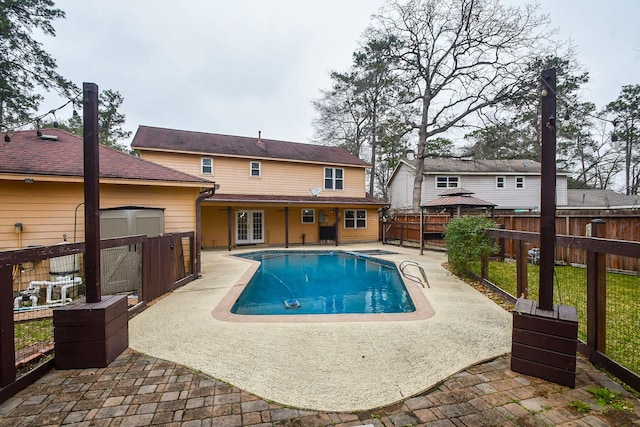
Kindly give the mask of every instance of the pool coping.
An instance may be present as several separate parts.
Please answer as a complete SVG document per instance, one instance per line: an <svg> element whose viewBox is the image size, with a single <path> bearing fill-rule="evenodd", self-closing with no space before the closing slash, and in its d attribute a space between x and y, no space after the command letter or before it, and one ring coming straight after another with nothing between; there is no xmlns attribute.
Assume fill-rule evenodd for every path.
<svg viewBox="0 0 640 427"><path fill-rule="evenodd" d="M393 321L407 321L426 320L433 316L435 312L425 295L416 282L407 279L399 272L405 286L412 300L415 311L407 313L382 313L314 314L261 315L236 314L231 312L231 308L260 266L260 262L232 255L223 255L228 258L248 263L247 269L237 282L233 285L212 311L212 316L218 320L228 322L251 323L313 323L336 322L370 322ZM386 255L374 255L376 256L366 255L370 258L377 258L394 264L399 271L399 265L398 261L382 258ZM290 249L286 252L318 252L327 251L324 249L315 251ZM281 248L273 251L284 252ZM336 250L347 253L352 251ZM271 252L267 249L259 251Z"/></svg>

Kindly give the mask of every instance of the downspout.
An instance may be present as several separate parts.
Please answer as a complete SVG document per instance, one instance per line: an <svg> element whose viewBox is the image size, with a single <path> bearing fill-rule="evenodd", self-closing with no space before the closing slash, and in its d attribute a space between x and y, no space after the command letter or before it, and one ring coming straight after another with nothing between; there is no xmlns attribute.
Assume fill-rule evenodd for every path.
<svg viewBox="0 0 640 427"><path fill-rule="evenodd" d="M202 236L201 227L201 203L203 200L214 196L217 189L219 189L219 185L214 183L214 187L205 189L201 192L196 201L196 269L196 277L198 278L202 277L201 264Z"/></svg>

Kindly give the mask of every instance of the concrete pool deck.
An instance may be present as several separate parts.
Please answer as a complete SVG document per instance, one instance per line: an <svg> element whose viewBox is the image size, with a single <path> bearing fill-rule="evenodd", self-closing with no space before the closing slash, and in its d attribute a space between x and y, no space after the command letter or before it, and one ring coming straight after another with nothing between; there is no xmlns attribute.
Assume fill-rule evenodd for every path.
<svg viewBox="0 0 640 427"><path fill-rule="evenodd" d="M211 313L238 282L244 282L249 263L227 255L245 251L205 251L202 255L202 278L186 285L160 300L132 319L129 324L130 348L154 357L171 361L202 372L262 398L298 408L326 411L357 411L388 405L421 393L467 367L509 352L511 341L511 315L442 267L447 258L444 253L428 251L420 257L417 250L377 244L312 247L303 249L353 250L372 249L388 250L397 253L379 257L396 261L411 260L418 262L426 271L431 288L416 288L426 296L434 311L433 316L422 320L341 321L297 322L293 317L281 323L236 322L217 319Z"/></svg>

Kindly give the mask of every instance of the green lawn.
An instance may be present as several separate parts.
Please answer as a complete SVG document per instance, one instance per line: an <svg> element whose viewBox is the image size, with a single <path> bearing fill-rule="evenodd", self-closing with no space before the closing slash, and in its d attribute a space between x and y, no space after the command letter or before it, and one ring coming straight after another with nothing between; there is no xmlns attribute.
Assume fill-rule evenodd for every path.
<svg viewBox="0 0 640 427"><path fill-rule="evenodd" d="M40 319L14 323L15 345L16 346L15 350L18 351L31 346L44 343L47 344L53 342L53 323L52 318Z"/></svg>
<svg viewBox="0 0 640 427"><path fill-rule="evenodd" d="M607 273L607 281L606 326L607 330L606 349L607 355L636 373L640 373L640 314L640 276L636 276L616 273ZM586 269L578 267L566 266L555 266L554 293L554 303L572 306L576 307L579 323L579 338L586 342L587 315L586 310ZM512 262L490 261L489 266L489 280L510 294L516 296L516 265ZM528 264L528 299L538 300L539 276L539 266ZM479 274L479 262L473 266L474 273Z"/></svg>

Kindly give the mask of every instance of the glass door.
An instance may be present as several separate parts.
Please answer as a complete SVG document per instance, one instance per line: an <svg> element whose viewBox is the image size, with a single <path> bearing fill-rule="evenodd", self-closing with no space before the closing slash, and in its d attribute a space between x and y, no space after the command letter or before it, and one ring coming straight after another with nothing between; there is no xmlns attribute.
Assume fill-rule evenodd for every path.
<svg viewBox="0 0 640 427"><path fill-rule="evenodd" d="M264 215L263 211L241 210L236 213L236 244L247 244L264 243Z"/></svg>

